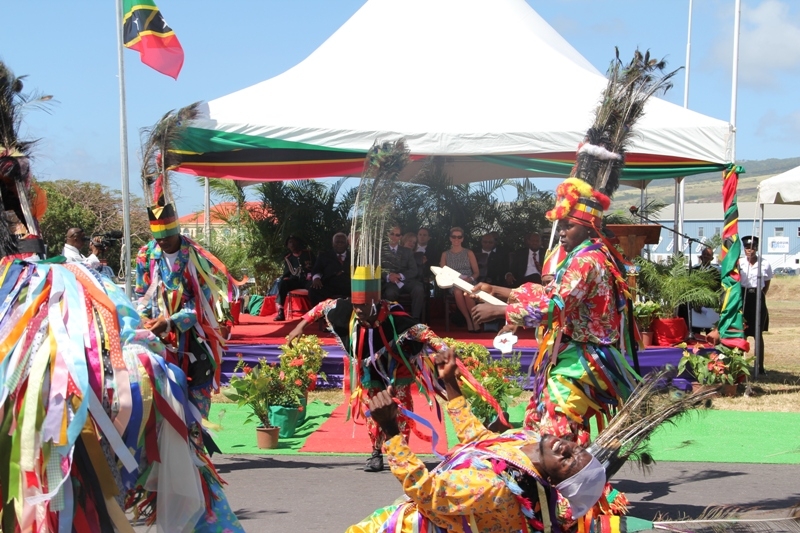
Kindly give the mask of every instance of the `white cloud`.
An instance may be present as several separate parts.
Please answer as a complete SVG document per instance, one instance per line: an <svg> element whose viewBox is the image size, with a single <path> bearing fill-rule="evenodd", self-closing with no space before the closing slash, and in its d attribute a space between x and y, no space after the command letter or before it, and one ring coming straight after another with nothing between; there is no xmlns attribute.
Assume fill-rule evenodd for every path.
<svg viewBox="0 0 800 533"><path fill-rule="evenodd" d="M739 58L739 79L741 84L756 89L773 89L778 86L778 78L782 75L800 72L800 17L793 13L788 1L765 0L755 6L743 2L741 16ZM715 62L729 66L732 58L732 37L718 40L712 53Z"/></svg>

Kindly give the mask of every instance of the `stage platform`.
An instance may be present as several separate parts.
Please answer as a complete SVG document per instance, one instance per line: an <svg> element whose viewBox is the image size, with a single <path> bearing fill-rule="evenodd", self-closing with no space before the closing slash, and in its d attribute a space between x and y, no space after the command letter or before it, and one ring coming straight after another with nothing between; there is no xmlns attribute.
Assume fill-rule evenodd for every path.
<svg viewBox="0 0 800 533"><path fill-rule="evenodd" d="M251 364L255 364L264 357L270 362L276 362L280 353L280 346L285 343L285 336L292 331L299 321L300 317L282 322L274 322L274 316L264 317L241 315L239 324L234 326L223 360L222 371L222 383L228 382L240 358ZM323 362L322 370L328 377L328 386L341 387L344 369L343 358L345 354L332 334L319 328L319 323L307 325L303 333L318 336L327 354ZM669 365L677 366L683 352L680 348L651 347L639 352L639 365L643 375L653 370ZM487 347L494 357L500 357L500 353L491 344L497 332L470 333L464 328L451 327L449 332L445 331L444 323L434 318L430 325L441 337L449 337L461 341L479 343ZM532 331L518 330L519 341L515 346L515 350L521 353L521 363L524 369L528 368L538 352L538 347ZM688 379L678 378L673 381L673 385L683 390L691 390L691 383Z"/></svg>

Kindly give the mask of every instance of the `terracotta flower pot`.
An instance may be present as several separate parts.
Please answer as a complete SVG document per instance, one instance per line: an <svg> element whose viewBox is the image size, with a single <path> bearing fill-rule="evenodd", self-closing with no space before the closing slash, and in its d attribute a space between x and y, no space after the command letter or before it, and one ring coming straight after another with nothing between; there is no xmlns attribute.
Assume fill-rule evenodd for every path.
<svg viewBox="0 0 800 533"><path fill-rule="evenodd" d="M709 389L713 389L714 387L713 385L703 384L697 382L693 382L692 385L692 391L693 393Z"/></svg>
<svg viewBox="0 0 800 533"><path fill-rule="evenodd" d="M653 343L653 333L649 331L643 331L645 332L641 332L641 343L644 348L646 348L652 345Z"/></svg>
<svg viewBox="0 0 800 533"><path fill-rule="evenodd" d="M276 427L256 427L257 435L257 446L261 449L274 449L278 447L279 441L279 434L280 428Z"/></svg>
<svg viewBox="0 0 800 533"><path fill-rule="evenodd" d="M726 384L721 387L719 391L719 395L726 397L733 397L737 396L738 388L736 384Z"/></svg>

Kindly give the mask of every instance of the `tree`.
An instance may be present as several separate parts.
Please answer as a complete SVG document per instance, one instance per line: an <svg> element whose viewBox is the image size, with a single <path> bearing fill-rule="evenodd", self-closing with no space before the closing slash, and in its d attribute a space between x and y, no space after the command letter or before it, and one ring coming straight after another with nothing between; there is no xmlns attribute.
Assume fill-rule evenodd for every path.
<svg viewBox="0 0 800 533"><path fill-rule="evenodd" d="M87 236L98 235L111 231L123 229L123 205L121 191L111 189L101 184L71 180L39 181L39 186L47 192L48 207L40 223L42 234L50 256L60 255L67 230L72 227L83 228ZM131 237L132 255L150 239L150 229L146 210L141 199L136 197L131 197ZM121 243L117 242L106 253L109 264L115 271L119 271Z"/></svg>
<svg viewBox="0 0 800 533"><path fill-rule="evenodd" d="M354 204L356 189L342 191L346 178L342 178L328 185L318 181L302 180L263 183L256 186L257 194L267 213L266 218L258 224L259 230L264 238L267 250L271 250L273 254L282 256L285 252L285 240L290 236L298 236L315 251L328 249L333 235L338 232L349 233L350 225L349 216Z"/></svg>

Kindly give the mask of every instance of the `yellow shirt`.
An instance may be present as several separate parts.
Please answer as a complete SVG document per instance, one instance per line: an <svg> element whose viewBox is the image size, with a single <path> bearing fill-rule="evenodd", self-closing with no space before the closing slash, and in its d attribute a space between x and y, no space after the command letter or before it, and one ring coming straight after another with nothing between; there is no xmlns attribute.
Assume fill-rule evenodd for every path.
<svg viewBox="0 0 800 533"><path fill-rule="evenodd" d="M401 435L397 435L383 444L392 472L402 484L405 494L410 500L405 509L402 532L413 531L416 511L421 513L436 525L448 531L464 531L467 522L474 531L498 533L523 530L523 515L518 501L501 478L491 469L468 468L430 473L423 463L410 449ZM490 431L472 414L464 397L458 397L446 405L460 442L464 443L498 437L496 433ZM530 441L518 441L519 444L498 443L488 448L514 463L523 465L529 469L533 467L519 447ZM538 436L531 433L531 440L538 441Z"/></svg>

